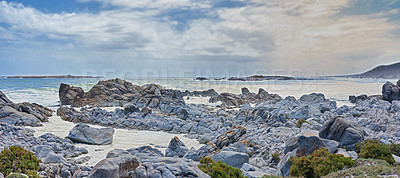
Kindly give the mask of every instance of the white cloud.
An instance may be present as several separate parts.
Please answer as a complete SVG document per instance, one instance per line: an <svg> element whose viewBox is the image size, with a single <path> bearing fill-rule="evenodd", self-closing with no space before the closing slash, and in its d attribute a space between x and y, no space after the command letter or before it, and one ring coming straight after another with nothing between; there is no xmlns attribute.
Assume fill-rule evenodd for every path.
<svg viewBox="0 0 400 178"><path fill-rule="evenodd" d="M121 0L96 0L107 6L117 6L111 10L103 10L98 13L45 13L30 7L25 7L20 4L1 1L0 6L0 22L8 24L9 28L0 28L0 39L35 41L34 37L45 34L49 39L69 41L64 45L68 49L79 48L87 51L91 54L97 52L99 56L106 53L110 56L120 56L121 60L138 59L162 59L172 63L188 59L199 59L198 63L206 57L218 59L222 56L227 58L231 57L234 62L241 61L257 62L259 67L268 67L292 69L317 68L318 74L327 74L351 72L355 72L354 67L360 71L379 63L394 61L393 56L400 56L399 52L396 48L399 44L397 37L392 35L392 31L399 29L399 25L388 21L387 15L399 13L397 9L386 12L363 15L351 15L340 14L341 9L352 6L351 0L337 0L333 1L311 0L292 1L288 0L261 0L243 1L246 5L242 7L232 8L220 8L210 9L214 1L176 0L143 0L139 1ZM163 17L158 16L179 9L197 9L202 8L218 18L206 18L194 19L187 22L188 27L183 31L179 31L174 28L179 22L171 19L167 16ZM58 44L56 48L60 49L62 44ZM137 10L131 8L144 8ZM91 0L79 0L85 2Z"/></svg>

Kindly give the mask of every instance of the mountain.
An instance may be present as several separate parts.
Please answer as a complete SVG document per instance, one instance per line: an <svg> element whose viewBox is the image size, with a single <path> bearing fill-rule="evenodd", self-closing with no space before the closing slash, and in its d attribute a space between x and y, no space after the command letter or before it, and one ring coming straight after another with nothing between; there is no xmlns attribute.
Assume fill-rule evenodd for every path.
<svg viewBox="0 0 400 178"><path fill-rule="evenodd" d="M350 75L342 76L343 77L362 78L375 78L394 79L399 79L400 77L400 62L397 63L389 65L381 65L374 68L366 72L359 74L354 75Z"/></svg>

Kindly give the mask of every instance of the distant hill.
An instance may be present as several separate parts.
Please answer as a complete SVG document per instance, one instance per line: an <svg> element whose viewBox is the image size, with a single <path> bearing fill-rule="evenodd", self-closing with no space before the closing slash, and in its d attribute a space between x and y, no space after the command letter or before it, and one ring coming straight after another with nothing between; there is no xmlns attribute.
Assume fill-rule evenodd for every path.
<svg viewBox="0 0 400 178"><path fill-rule="evenodd" d="M389 65L381 65L374 68L366 72L359 74L354 75L350 75L340 76L343 77L362 78L375 78L394 79L399 79L400 77L400 62L398 63L397 63Z"/></svg>

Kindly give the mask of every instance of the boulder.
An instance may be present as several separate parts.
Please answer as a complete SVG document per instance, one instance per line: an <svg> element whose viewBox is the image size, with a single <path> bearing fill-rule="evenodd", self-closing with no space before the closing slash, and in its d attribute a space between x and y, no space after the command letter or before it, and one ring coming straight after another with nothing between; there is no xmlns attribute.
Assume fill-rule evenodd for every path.
<svg viewBox="0 0 400 178"><path fill-rule="evenodd" d="M388 81L382 86L382 94L383 100L391 102L394 100L400 100L400 85L399 87L400 80L399 80L396 85Z"/></svg>
<svg viewBox="0 0 400 178"><path fill-rule="evenodd" d="M368 99L368 96L364 94L357 96L353 95L349 96L349 99L350 103L357 103L359 101L363 101Z"/></svg>
<svg viewBox="0 0 400 178"><path fill-rule="evenodd" d="M29 103L25 102L16 104L9 100L5 94L0 91L0 121L6 123L17 126L41 126L41 122L48 122L48 117L52 116L52 110L43 106L33 103Z"/></svg>
<svg viewBox="0 0 400 178"><path fill-rule="evenodd" d="M246 134L246 129L242 127L238 126L240 127L234 127L226 132L218 136L213 142L219 149L221 149L225 146L227 146L232 143L239 141L241 137L245 134Z"/></svg>
<svg viewBox="0 0 400 178"><path fill-rule="evenodd" d="M296 136L298 137L293 137L289 139L286 143L284 150L285 155L286 154L295 150L296 150L296 156L301 157L301 156L305 156L310 154L314 151L320 149L318 148L324 147L328 149L331 153L333 153L337 150L338 146L339 146L337 141L330 140L321 138L314 136L307 137L305 136Z"/></svg>
<svg viewBox="0 0 400 178"><path fill-rule="evenodd" d="M135 170L140 164L140 159L129 154L124 154L123 156L108 158L102 160L95 165L90 173L88 177L91 178L111 178L128 177L128 173Z"/></svg>
<svg viewBox="0 0 400 178"><path fill-rule="evenodd" d="M240 168L242 167L244 163L248 163L249 161L249 155L245 153L236 152L232 151L220 151L220 152L216 154L211 157L214 161L220 161L225 163L229 166Z"/></svg>
<svg viewBox="0 0 400 178"><path fill-rule="evenodd" d="M61 83L59 89L59 98L62 105L71 105L82 98L84 94L84 90L82 88L78 87L71 87L70 85L63 83Z"/></svg>
<svg viewBox="0 0 400 178"><path fill-rule="evenodd" d="M296 153L297 151L296 149L288 153L283 157L281 159L277 166L277 175L280 176L286 177L289 176L291 167L291 165L290 161L289 161L291 157L296 157Z"/></svg>
<svg viewBox="0 0 400 178"><path fill-rule="evenodd" d="M170 157L176 157L174 156L183 157L189 150L185 145L179 138L175 136L176 137L172 138L168 146L168 147L165 152L165 156Z"/></svg>
<svg viewBox="0 0 400 178"><path fill-rule="evenodd" d="M88 126L90 125L83 124L79 124L75 125L75 127L71 129L67 138L73 141L83 143L98 145L104 145L111 144L113 139L114 129L112 128L95 128Z"/></svg>
<svg viewBox="0 0 400 178"><path fill-rule="evenodd" d="M77 123L91 123L93 120L88 114L77 111L74 108L70 107L63 106L57 109L57 115L61 117L61 119L67 121Z"/></svg>
<svg viewBox="0 0 400 178"><path fill-rule="evenodd" d="M319 133L319 137L328 139L338 141L340 146L348 147L350 149L354 149L355 144L359 142L363 141L363 136L361 131L353 126L353 125L343 118L341 117L336 117L328 120L322 127Z"/></svg>

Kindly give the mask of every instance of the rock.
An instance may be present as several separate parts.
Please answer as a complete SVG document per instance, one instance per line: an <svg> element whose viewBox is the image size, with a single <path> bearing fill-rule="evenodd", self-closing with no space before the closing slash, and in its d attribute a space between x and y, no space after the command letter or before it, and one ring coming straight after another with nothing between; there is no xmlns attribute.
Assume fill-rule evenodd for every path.
<svg viewBox="0 0 400 178"><path fill-rule="evenodd" d="M57 109L57 115L61 117L61 119L67 121L77 123L92 123L93 119L90 118L88 114L77 111L73 108L71 107L67 107L63 106Z"/></svg>
<svg viewBox="0 0 400 178"><path fill-rule="evenodd" d="M229 166L240 168L242 167L244 163L248 163L249 161L249 157L246 153L242 153L230 151L220 151L220 152L216 154L211 157L214 161L221 161L225 163Z"/></svg>
<svg viewBox="0 0 400 178"><path fill-rule="evenodd" d="M89 161L92 157L90 156L82 156L84 157L80 157L75 160L75 163L78 164L83 164Z"/></svg>
<svg viewBox="0 0 400 178"><path fill-rule="evenodd" d="M287 141L284 149L284 153L286 154L295 150L297 151L295 152L297 157L305 156L310 154L314 151L320 149L318 148L324 147L328 149L331 153L333 153L337 150L338 146L338 142L331 140L321 138L314 136L307 137L305 136L299 136L291 138Z"/></svg>
<svg viewBox="0 0 400 178"><path fill-rule="evenodd" d="M255 170L254 166L251 165L247 163L244 163L241 168L241 170L246 171L255 171Z"/></svg>
<svg viewBox="0 0 400 178"><path fill-rule="evenodd" d="M359 142L363 141L363 137L362 132L357 129L351 124L343 118L341 117L334 117L336 118L332 118L325 123L322 127L319 133L319 137L334 140L339 142L339 146L342 146L347 147L350 149L354 149L355 144Z"/></svg>
<svg viewBox="0 0 400 178"><path fill-rule="evenodd" d="M346 149L338 148L337 152L334 154L340 154L344 156L345 157L350 157L354 160L358 159L358 154L354 151L347 151L345 150Z"/></svg>
<svg viewBox="0 0 400 178"><path fill-rule="evenodd" d="M349 101L352 103L357 103L359 101L363 101L368 99L368 96L364 94L357 96L352 95L350 96L349 97Z"/></svg>
<svg viewBox="0 0 400 178"><path fill-rule="evenodd" d="M220 135L213 141L217 147L221 149L222 148L225 146L227 146L232 143L239 141L242 136L247 132L245 128L241 127L233 127L232 129L227 131L227 132Z"/></svg>
<svg viewBox="0 0 400 178"><path fill-rule="evenodd" d="M202 178L208 178L210 177L199 169L196 162L186 159L182 158L164 157L155 157L149 156L151 157L141 157L142 164L129 176L134 177L184 177L193 178L197 177Z"/></svg>
<svg viewBox="0 0 400 178"><path fill-rule="evenodd" d="M43 163L47 164L52 163L61 163L65 162L64 158L61 156L51 152L50 153L45 156L45 157L41 159Z"/></svg>
<svg viewBox="0 0 400 178"><path fill-rule="evenodd" d="M62 105L71 105L82 98L84 94L84 90L82 88L78 87L71 87L71 86L67 84L61 83L59 89L59 98Z"/></svg>
<svg viewBox="0 0 400 178"><path fill-rule="evenodd" d="M168 147L165 152L166 153L165 156L168 157L176 157L174 156L183 157L189 150L185 145L178 137L173 137L175 138L172 138L168 146Z"/></svg>
<svg viewBox="0 0 400 178"><path fill-rule="evenodd" d="M219 101L223 103L223 105L230 106L234 106L238 107L246 103L256 103L262 101L278 101L282 99L279 95L273 94L268 94L264 89L260 89L258 94L252 93L246 88L242 88L242 94L238 95L230 93L222 93L216 96L212 96L209 100L210 103L215 103Z"/></svg>
<svg viewBox="0 0 400 178"><path fill-rule="evenodd" d="M103 159L94 166L88 177L91 178L110 178L127 177L129 172L134 170L139 166L140 162L138 158L131 155L128 155L124 154L123 156L110 158Z"/></svg>
<svg viewBox="0 0 400 178"><path fill-rule="evenodd" d="M396 155L392 154L393 157L396 163L400 163L400 157Z"/></svg>
<svg viewBox="0 0 400 178"><path fill-rule="evenodd" d="M195 91L191 92L187 90L183 93L183 96L190 96L205 97L209 97L216 96L219 94L213 89L208 89L210 90L199 91Z"/></svg>
<svg viewBox="0 0 400 178"><path fill-rule="evenodd" d="M114 129L112 128L94 128L89 126L85 124L78 124L73 128L72 128L67 137L69 139L73 141L90 144L100 145L104 145L111 144L113 139Z"/></svg>
<svg viewBox="0 0 400 178"><path fill-rule="evenodd" d="M400 100L400 93L399 80L396 85L388 81L382 86L382 92L383 100L391 102L394 100Z"/></svg>
<svg viewBox="0 0 400 178"><path fill-rule="evenodd" d="M277 175L280 176L286 177L289 176L290 171L291 167L291 165L290 161L289 161L291 157L296 157L296 155L297 149L296 149L292 151L287 153L286 154L284 157L283 156L277 166Z"/></svg>
<svg viewBox="0 0 400 178"><path fill-rule="evenodd" d="M133 104L129 105L128 105L124 107L124 114L127 114L125 115L132 113L139 112L139 108L135 105L131 105Z"/></svg>
<svg viewBox="0 0 400 178"><path fill-rule="evenodd" d="M114 149L112 150L107 153L106 158L112 158L121 156L125 154L130 154L129 152L121 149Z"/></svg>
<svg viewBox="0 0 400 178"><path fill-rule="evenodd" d="M181 109L178 115L178 118L185 120L187 119L189 114L187 110L185 109Z"/></svg>
<svg viewBox="0 0 400 178"><path fill-rule="evenodd" d="M41 122L47 122L49 117L52 115L52 110L43 106L33 103L29 103L25 102L16 104L9 100L6 95L0 91L0 121L6 123L17 126L31 126L35 127L37 126L41 126Z"/></svg>

